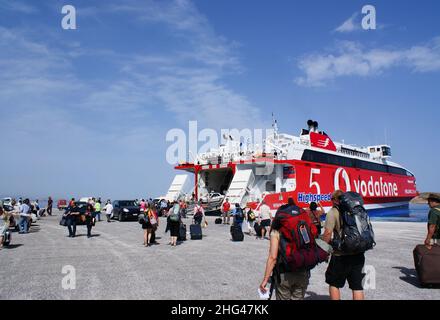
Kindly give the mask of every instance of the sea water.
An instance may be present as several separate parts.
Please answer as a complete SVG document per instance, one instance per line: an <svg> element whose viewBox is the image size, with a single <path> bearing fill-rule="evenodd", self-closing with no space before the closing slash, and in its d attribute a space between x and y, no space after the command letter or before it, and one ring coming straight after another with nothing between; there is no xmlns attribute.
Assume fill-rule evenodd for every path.
<svg viewBox="0 0 440 320"><path fill-rule="evenodd" d="M414 205L410 204L409 206L387 209L381 209L369 211L369 215L372 221L382 221L405 222L427 222L429 209L428 205Z"/></svg>

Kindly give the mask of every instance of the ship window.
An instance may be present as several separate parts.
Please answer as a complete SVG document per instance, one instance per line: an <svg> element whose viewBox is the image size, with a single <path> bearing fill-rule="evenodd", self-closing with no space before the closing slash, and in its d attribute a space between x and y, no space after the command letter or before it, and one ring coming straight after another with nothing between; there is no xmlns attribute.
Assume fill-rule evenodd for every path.
<svg viewBox="0 0 440 320"><path fill-rule="evenodd" d="M375 152L375 148L370 148L370 153L374 153Z"/></svg>
<svg viewBox="0 0 440 320"><path fill-rule="evenodd" d="M379 148L377 148L377 152L380 152L381 149Z"/></svg>
<svg viewBox="0 0 440 320"><path fill-rule="evenodd" d="M388 169L389 169L389 173L401 175L407 175L407 171L401 168L398 168L389 166Z"/></svg>
<svg viewBox="0 0 440 320"><path fill-rule="evenodd" d="M387 172L400 175L408 175L405 169L388 166L381 164L362 160L349 158L320 152L309 150L305 150L303 154L302 159L304 161L314 162L328 164L337 166L358 168L361 169L380 172Z"/></svg>
<svg viewBox="0 0 440 320"><path fill-rule="evenodd" d="M383 156L391 156L391 149L388 147L382 147L382 150Z"/></svg>

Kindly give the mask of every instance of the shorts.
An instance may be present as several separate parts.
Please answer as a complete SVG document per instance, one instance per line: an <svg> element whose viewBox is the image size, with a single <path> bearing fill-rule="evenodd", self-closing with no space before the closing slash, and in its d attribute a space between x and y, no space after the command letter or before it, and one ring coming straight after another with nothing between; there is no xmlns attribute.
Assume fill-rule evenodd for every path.
<svg viewBox="0 0 440 320"><path fill-rule="evenodd" d="M9 226L10 225L6 224L0 227L0 236L4 236L6 232L9 228Z"/></svg>
<svg viewBox="0 0 440 320"><path fill-rule="evenodd" d="M270 227L271 223L271 220L269 219L264 219L266 220L262 220L261 223L261 227Z"/></svg>
<svg viewBox="0 0 440 320"><path fill-rule="evenodd" d="M307 271L301 271L297 272L291 273L286 273L280 274L280 278L281 282L276 281L275 289L276 295L276 300L303 300L305 296L307 288L309 284L310 273Z"/></svg>
<svg viewBox="0 0 440 320"><path fill-rule="evenodd" d="M358 291L363 291L363 286L362 282L365 275L363 272L365 261L365 257L363 253L355 255L332 256L326 273L326 283L333 287L339 288L339 289L344 287L347 280L351 290Z"/></svg>

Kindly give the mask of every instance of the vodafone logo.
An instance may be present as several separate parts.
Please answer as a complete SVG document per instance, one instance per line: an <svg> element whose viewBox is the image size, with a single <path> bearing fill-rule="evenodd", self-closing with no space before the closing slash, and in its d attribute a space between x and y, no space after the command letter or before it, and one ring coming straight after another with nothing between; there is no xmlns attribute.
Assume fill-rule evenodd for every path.
<svg viewBox="0 0 440 320"><path fill-rule="evenodd" d="M389 182L385 181L382 176L377 181L371 175L368 181L361 179L357 180L353 180L353 185L356 192L360 194L364 197L368 196L371 197L394 197L399 196L399 192L398 188L397 183ZM350 179L348 174L344 168L338 168L335 173L334 184L335 190L340 190L340 183L342 179L346 186L346 191L351 191L351 186Z"/></svg>
<svg viewBox="0 0 440 320"><path fill-rule="evenodd" d="M345 183L347 192L351 191L351 186L348 174L344 168L338 168L335 173L334 182L334 186L335 190L340 190L340 177L341 179L341 176Z"/></svg>

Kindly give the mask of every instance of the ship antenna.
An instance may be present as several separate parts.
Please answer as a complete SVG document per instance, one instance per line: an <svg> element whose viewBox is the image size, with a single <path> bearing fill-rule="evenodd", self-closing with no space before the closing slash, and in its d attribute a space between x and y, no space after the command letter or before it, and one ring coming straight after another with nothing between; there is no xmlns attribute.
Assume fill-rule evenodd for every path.
<svg viewBox="0 0 440 320"><path fill-rule="evenodd" d="M274 113L272 111L272 127L274 131L274 136L275 138L278 134L278 128L277 121L274 117Z"/></svg>

